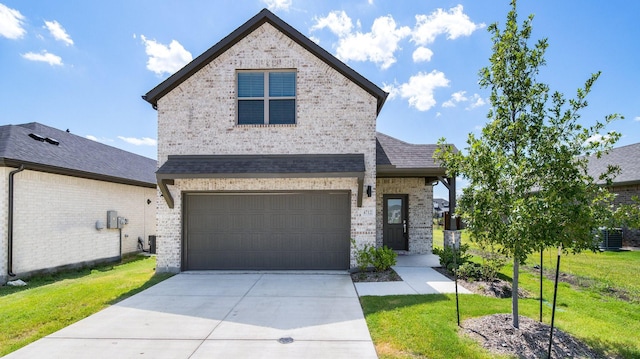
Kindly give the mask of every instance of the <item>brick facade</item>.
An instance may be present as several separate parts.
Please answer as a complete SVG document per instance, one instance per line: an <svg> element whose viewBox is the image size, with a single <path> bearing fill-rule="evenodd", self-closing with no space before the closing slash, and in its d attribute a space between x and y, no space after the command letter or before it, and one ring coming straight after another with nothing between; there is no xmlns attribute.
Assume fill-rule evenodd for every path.
<svg viewBox="0 0 640 359"><path fill-rule="evenodd" d="M167 159L168 155L235 154L324 154L363 153L365 158L364 185L375 188L377 99L268 23L264 23L252 32L158 100L158 158L160 167ZM274 178L270 179L230 179L178 180L169 188L176 202L173 209L168 208L162 198L158 198L158 271L179 272L181 263L182 212L179 204L183 191L247 190L317 190L336 189L352 191L351 217L352 223L351 234L358 244L376 243L376 199L364 196L361 208L354 204L358 184L355 178L345 179L333 178L296 179ZM274 69L291 69L297 72L296 125L236 125L236 71L247 69L263 70Z"/></svg>
<svg viewBox="0 0 640 359"><path fill-rule="evenodd" d="M635 203L631 200L635 197L640 198L640 185L629 185L625 186L615 186L610 190L617 195L614 201L615 205L622 204L630 204ZM636 228L623 228L623 246L627 246L640 247L640 229Z"/></svg>
<svg viewBox="0 0 640 359"><path fill-rule="evenodd" d="M376 232L376 246L383 246L383 194L408 194L408 218L409 252L417 254L431 253L433 241L433 189L431 185L425 185L425 178L380 178L376 180L377 185L376 198L378 205L376 211L376 219L378 224Z"/></svg>
<svg viewBox="0 0 640 359"><path fill-rule="evenodd" d="M129 253L137 251L137 241L140 236L146 246L148 235L155 235L156 193L155 189L26 170L16 174L14 178L14 203L13 272L23 276L29 273L109 259L119 257L119 229L106 229L107 210L116 210L119 216L127 218L129 223L122 230L122 253ZM13 168L1 167L0 172L0 216L3 224L7 224L7 182L8 174ZM2 224L2 233L0 273L7 273L7 228ZM106 227L100 230L96 230L96 223L99 219ZM147 204L149 198L152 202Z"/></svg>

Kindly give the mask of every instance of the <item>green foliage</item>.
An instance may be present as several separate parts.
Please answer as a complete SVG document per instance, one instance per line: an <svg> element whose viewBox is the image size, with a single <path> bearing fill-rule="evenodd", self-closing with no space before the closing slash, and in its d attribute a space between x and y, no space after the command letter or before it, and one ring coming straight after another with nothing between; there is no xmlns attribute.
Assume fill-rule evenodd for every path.
<svg viewBox="0 0 640 359"><path fill-rule="evenodd" d="M472 256L467 253L469 246L468 244L461 244L458 250L451 246L446 246L442 249L438 248L433 248L433 253L439 256L440 264L442 267L447 269L450 273L454 273L457 268L470 260Z"/></svg>
<svg viewBox="0 0 640 359"><path fill-rule="evenodd" d="M466 152L455 152L442 138L435 158L447 169L450 176L460 175L467 179L469 184L458 203L457 215L463 216L472 240L478 243L497 245L503 253L514 260L514 294L513 298L514 324L517 328L517 299L518 264L523 263L529 255L543 248L562 246L566 251L578 252L595 247L592 233L612 218L611 203L613 195L596 182L601 181L610 183L620 169L611 166L597 178L591 177L587 171L589 156L600 156L611 148L621 135L617 133L600 134L608 123L620 117L616 115L606 116L604 121L585 127L579 121L579 112L587 106L586 98L600 73L593 74L577 92L576 98L567 100L559 91L550 95L549 86L537 81L540 68L546 64L544 54L548 46L546 38L530 44L533 15L529 16L522 24L518 24L516 4L514 0L503 30L495 23L487 28L492 35L493 51L489 66L480 70L480 86L490 89L491 109L488 114L488 120L479 137L469 133Z"/></svg>
<svg viewBox="0 0 640 359"><path fill-rule="evenodd" d="M356 261L358 268L362 273L372 267L377 271L385 271L389 269L397 263L397 254L391 249L386 246L379 248L366 244L361 247L363 248L356 249L355 254ZM356 247L355 240L351 240L353 246Z"/></svg>

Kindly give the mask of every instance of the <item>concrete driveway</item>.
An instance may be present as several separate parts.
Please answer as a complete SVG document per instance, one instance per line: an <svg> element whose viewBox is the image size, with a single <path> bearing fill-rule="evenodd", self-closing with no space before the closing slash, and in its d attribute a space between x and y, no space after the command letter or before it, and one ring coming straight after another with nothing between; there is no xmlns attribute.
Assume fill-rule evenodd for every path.
<svg viewBox="0 0 640 359"><path fill-rule="evenodd" d="M6 358L184 358L377 358L376 353L350 276L344 272L325 272L317 274L277 273L251 273L245 274L210 272L192 272L179 274L159 284L10 354Z"/></svg>

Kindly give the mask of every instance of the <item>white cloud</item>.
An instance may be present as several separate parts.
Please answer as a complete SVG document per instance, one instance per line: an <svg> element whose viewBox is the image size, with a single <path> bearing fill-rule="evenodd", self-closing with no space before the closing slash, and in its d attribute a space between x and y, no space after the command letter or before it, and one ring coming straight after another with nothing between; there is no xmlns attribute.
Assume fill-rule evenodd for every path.
<svg viewBox="0 0 640 359"><path fill-rule="evenodd" d="M486 103L485 101L480 95L476 94L470 97L466 96L466 91L459 91L452 94L450 99L442 104L442 107L448 108L451 107L456 107L458 103L466 103L470 104L464 109L471 110L478 107L485 105Z"/></svg>
<svg viewBox="0 0 640 359"><path fill-rule="evenodd" d="M447 33L447 39L455 39L461 36L469 36L476 30L484 27L484 24L476 24L471 21L467 14L463 14L463 5L458 5L446 11L440 8L436 10L429 15L416 15L416 26L412 33L412 41L421 46L427 45L434 42L437 36Z"/></svg>
<svg viewBox="0 0 640 359"><path fill-rule="evenodd" d="M409 105L420 111L427 111L435 105L436 101L434 97L434 92L436 88L449 86L449 80L446 78L444 73L436 70L431 71L433 72L427 73L420 72L416 75L410 77L409 82L405 83L400 86L400 96L403 98L408 98Z"/></svg>
<svg viewBox="0 0 640 359"><path fill-rule="evenodd" d="M168 74L172 74L181 68L192 60L192 54L186 50L184 48L178 41L172 40L168 46L157 42L154 40L149 40L143 35L139 35L145 45L145 49L146 53L149 57L147 64L147 69L159 75L166 73Z"/></svg>
<svg viewBox="0 0 640 359"><path fill-rule="evenodd" d="M398 44L400 40L409 35L411 31L408 27L404 27L396 28L396 23L392 17L390 15L376 18L369 33L354 32L340 39L337 51L337 57L344 61L352 60L357 61L371 61L379 65L381 69L386 69L396 62L394 54L399 48Z"/></svg>
<svg viewBox="0 0 640 359"><path fill-rule="evenodd" d="M400 90L396 83L392 84L388 84L384 83L382 88L385 92L389 93L387 100L391 100L398 96L400 92Z"/></svg>
<svg viewBox="0 0 640 359"><path fill-rule="evenodd" d="M21 55L22 57L30 61L45 62L52 66L61 66L63 65L61 57L51 53L48 53L45 49L41 53L37 53L29 52Z"/></svg>
<svg viewBox="0 0 640 359"><path fill-rule="evenodd" d="M266 4L268 9L272 11L282 10L287 12L292 4L292 0L263 0L263 4L264 3Z"/></svg>
<svg viewBox="0 0 640 359"><path fill-rule="evenodd" d="M128 143L131 144L138 146L153 146L157 145L157 140L151 138L145 137L141 138L129 137L118 136L119 139Z"/></svg>
<svg viewBox="0 0 640 359"><path fill-rule="evenodd" d="M442 107L448 108L446 107L455 107L457 103L465 101L469 100L468 99L465 95L466 91L459 91L452 94L451 99L443 103Z"/></svg>
<svg viewBox="0 0 640 359"><path fill-rule="evenodd" d="M318 44L320 44L320 39L317 37L313 36L309 36L309 39L315 43Z"/></svg>
<svg viewBox="0 0 640 359"><path fill-rule="evenodd" d="M425 47L420 46L414 51L412 57L414 62L426 62L430 61L432 56L433 56L433 51Z"/></svg>
<svg viewBox="0 0 640 359"><path fill-rule="evenodd" d="M339 37L343 37L348 35L352 32L353 24L351 18L343 11L331 11L326 17L320 18L316 17L314 18L315 24L311 27L310 31L320 30L326 28L328 28L331 32Z"/></svg>
<svg viewBox="0 0 640 359"><path fill-rule="evenodd" d="M85 138L89 139L96 142L105 143L113 142L114 141L108 138L97 138L96 136L90 135L86 135Z"/></svg>
<svg viewBox="0 0 640 359"><path fill-rule="evenodd" d="M471 99L469 99L470 104L467 108L467 110L470 110L479 107L483 106L487 103L486 102L480 95L476 94L474 94Z"/></svg>
<svg viewBox="0 0 640 359"><path fill-rule="evenodd" d="M640 122L640 116L638 116L634 118L634 121Z"/></svg>
<svg viewBox="0 0 640 359"><path fill-rule="evenodd" d="M67 46L75 44L71 38L61 24L55 20L53 21L45 21L45 28L47 28L52 36L57 40L64 42Z"/></svg>
<svg viewBox="0 0 640 359"><path fill-rule="evenodd" d="M9 39L18 39L24 36L26 31L23 27L24 16L17 10L8 7L1 3L0 4L0 35Z"/></svg>

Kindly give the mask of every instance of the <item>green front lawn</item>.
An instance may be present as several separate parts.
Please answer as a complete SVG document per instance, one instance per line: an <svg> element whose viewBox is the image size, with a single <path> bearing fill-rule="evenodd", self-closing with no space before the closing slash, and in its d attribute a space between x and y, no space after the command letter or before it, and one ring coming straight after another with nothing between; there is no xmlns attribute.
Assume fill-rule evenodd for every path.
<svg viewBox="0 0 640 359"><path fill-rule="evenodd" d="M0 357L75 322L147 288L169 277L171 275L155 275L155 257L145 257L137 256L126 259L124 263L100 266L93 269L85 269L61 273L44 277L32 278L27 287L0 287Z"/></svg>
<svg viewBox="0 0 640 359"><path fill-rule="evenodd" d="M640 300L637 277L640 272L640 252L605 252L562 256L561 272L567 272L592 284L586 288L560 282L555 322L557 327L584 341L593 348L609 355L625 358L640 358L640 343L637 339L640 332ZM490 358L494 357L473 341L458 335L454 295L422 295L412 296L364 297L361 300L367 322L380 358ZM461 319L511 312L511 298L501 299L485 297L478 295L460 295ZM520 286L531 293L532 298L520 300L520 314L537 320L539 311L539 273L526 271L539 262L539 255L532 257L520 274ZM544 279L543 321L550 324L553 281ZM544 268L554 271L557 250L544 254ZM611 293L623 290L630 294L629 300L621 300ZM500 272L504 278L511 279L512 266L508 265ZM434 231L434 242L436 246L443 244L441 235ZM463 233L463 243L469 240Z"/></svg>

